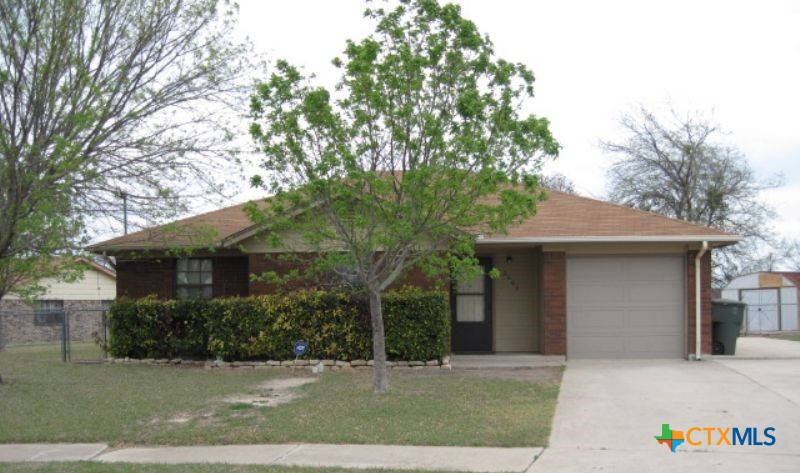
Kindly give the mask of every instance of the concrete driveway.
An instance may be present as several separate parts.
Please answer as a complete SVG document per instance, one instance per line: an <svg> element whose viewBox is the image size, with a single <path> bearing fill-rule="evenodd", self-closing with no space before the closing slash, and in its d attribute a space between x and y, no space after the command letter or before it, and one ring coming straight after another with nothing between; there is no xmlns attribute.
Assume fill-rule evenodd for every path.
<svg viewBox="0 0 800 473"><path fill-rule="evenodd" d="M563 380L549 446L529 471L545 473L595 471L614 472L686 471L690 468L700 471L751 472L760 471L800 471L800 359L722 359L718 357L698 362L671 360L625 361L569 361ZM755 427L761 432L766 427L775 427L775 446L694 446L683 443L674 454L652 437L660 434L663 423L669 423L672 429L686 431L692 427ZM692 434L695 441L705 438L705 432Z"/></svg>

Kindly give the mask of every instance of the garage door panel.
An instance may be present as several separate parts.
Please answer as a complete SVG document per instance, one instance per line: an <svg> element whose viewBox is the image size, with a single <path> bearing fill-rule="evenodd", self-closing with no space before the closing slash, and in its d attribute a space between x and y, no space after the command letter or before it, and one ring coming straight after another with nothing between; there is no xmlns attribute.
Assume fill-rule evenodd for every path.
<svg viewBox="0 0 800 473"><path fill-rule="evenodd" d="M683 266L683 260L675 258L651 257L637 257L625 259L624 270L625 272L624 277L630 280L637 281L645 280L650 281L674 281L676 273L682 272Z"/></svg>
<svg viewBox="0 0 800 473"><path fill-rule="evenodd" d="M597 258L597 260L603 260L602 266L591 265L587 266L579 263L574 263L575 260L568 260L567 265L567 271L572 281L576 282L585 281L593 282L607 278L621 279L624 273L624 262L614 258Z"/></svg>
<svg viewBox="0 0 800 473"><path fill-rule="evenodd" d="M661 309L637 308L626 310L626 325L629 330L636 330L640 333L643 331L657 331L662 334L665 330L669 333L682 333L683 325L683 319L674 316L675 312L674 308Z"/></svg>
<svg viewBox="0 0 800 473"><path fill-rule="evenodd" d="M682 357L684 351L685 327L684 312L685 308L684 257L625 256L621 257L568 257L567 272L567 299L568 323L567 332L568 354L571 358L649 358Z"/></svg>
<svg viewBox="0 0 800 473"><path fill-rule="evenodd" d="M577 308L586 307L597 307L598 303L602 305L619 305L623 303L626 297L626 287L622 284L590 282L583 282L574 284L575 291L568 291L568 296L570 305Z"/></svg>
<svg viewBox="0 0 800 473"><path fill-rule="evenodd" d="M660 306L666 306L672 308L678 308L682 307L683 296L682 298L683 286L681 282L671 281L667 282L655 281L639 281L635 282L628 282L626 289L626 298L629 304L639 305Z"/></svg>
<svg viewBox="0 0 800 473"><path fill-rule="evenodd" d="M608 327L615 327L622 328L625 324L625 313L617 310L576 310L570 313L574 317L575 323L575 335L596 334L607 334Z"/></svg>
<svg viewBox="0 0 800 473"><path fill-rule="evenodd" d="M649 357L659 356L662 357L670 357L674 356L674 340L669 337L659 336L649 336L645 335L626 339L627 351L630 354L650 355Z"/></svg>
<svg viewBox="0 0 800 473"><path fill-rule="evenodd" d="M576 336L575 339L576 340L575 349L570 356L576 358L586 359L593 358L617 358L620 351L620 347L624 345L624 338L610 336L606 337L584 336Z"/></svg>

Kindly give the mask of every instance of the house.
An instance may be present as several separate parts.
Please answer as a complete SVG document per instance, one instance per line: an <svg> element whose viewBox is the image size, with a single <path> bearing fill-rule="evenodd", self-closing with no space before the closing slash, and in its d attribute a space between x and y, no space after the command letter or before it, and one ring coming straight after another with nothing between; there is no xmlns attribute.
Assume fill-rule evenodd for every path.
<svg viewBox="0 0 800 473"><path fill-rule="evenodd" d="M744 325L744 332L751 333L798 330L800 326L800 290L800 272L758 272L733 278L721 292L722 298L736 300L747 303Z"/></svg>
<svg viewBox="0 0 800 473"><path fill-rule="evenodd" d="M61 340L65 310L70 313L70 339L74 341L93 341L103 330L102 310L107 308L116 296L116 272L84 257L78 261L86 267L80 279L70 282L47 278L39 282L46 290L32 305L21 299L17 294L9 293L0 300L0 347L15 344L51 342Z"/></svg>
<svg viewBox="0 0 800 473"><path fill-rule="evenodd" d="M698 353L711 353L711 294L710 255L713 248L735 243L741 237L709 228L617 205L551 190L548 200L540 203L537 215L512 228L504 235L476 235L476 252L483 266L499 268L501 275L497 280L481 277L451 287L452 329L453 352L530 352L579 358L628 358L685 357ZM250 282L249 274L286 268L264 255L278 251L269 247L243 212L243 204L184 219L172 225L153 228L95 244L89 250L117 257L117 294L138 297L154 294L162 298L235 296L270 292L270 287L261 282ZM203 250L186 259L172 256L164 249L196 245L191 231L175 230L209 226L217 231L213 251ZM421 273L411 272L403 282L418 285L427 284Z"/></svg>

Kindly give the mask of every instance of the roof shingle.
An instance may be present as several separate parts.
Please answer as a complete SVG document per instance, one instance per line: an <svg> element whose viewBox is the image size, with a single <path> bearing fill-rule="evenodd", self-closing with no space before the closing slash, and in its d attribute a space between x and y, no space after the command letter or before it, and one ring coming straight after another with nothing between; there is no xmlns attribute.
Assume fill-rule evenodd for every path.
<svg viewBox="0 0 800 473"><path fill-rule="evenodd" d="M541 238L551 240L561 238L611 237L620 239L646 237L659 238L706 236L730 240L734 235L716 229L610 203L553 190L549 190L549 199L539 203L537 214L520 224L512 226L505 235L492 235L487 238L517 238L532 239ZM200 245L221 244L227 239L250 228L253 224L244 212L245 203L183 219L169 224L155 227L95 244L89 247L92 251L106 251L162 249Z"/></svg>

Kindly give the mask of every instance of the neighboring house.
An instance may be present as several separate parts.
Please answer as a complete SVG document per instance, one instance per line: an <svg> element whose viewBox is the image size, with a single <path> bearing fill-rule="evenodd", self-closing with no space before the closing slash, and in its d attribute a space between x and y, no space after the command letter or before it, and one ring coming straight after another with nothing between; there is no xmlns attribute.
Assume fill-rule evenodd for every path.
<svg viewBox="0 0 800 473"><path fill-rule="evenodd" d="M567 193L550 191L548 200L540 203L537 215L512 228L504 235L476 235L476 252L485 268L496 267L502 274L497 280L483 277L451 287L453 352L533 352L579 358L627 358L684 357L696 352L695 333L700 329L703 353L711 353L711 296L710 249L731 244L741 238L718 230ZM250 282L249 274L286 269L264 254L280 252L269 247L243 212L242 204L95 244L89 250L117 257L117 294L138 297L153 294L163 298L241 296L267 293L273 289L261 282ZM218 234L213 251L196 251L190 259L173 258L165 249L193 245L191 232L176 229L212 227ZM426 286L430 284L420 272L411 272L402 283ZM695 284L696 262L700 269L700 285ZM698 310L702 314L700 326L695 323Z"/></svg>
<svg viewBox="0 0 800 473"><path fill-rule="evenodd" d="M80 262L86 266L81 279L71 282L67 282L46 278L39 283L47 289L30 305L11 292L0 301L0 346L25 343L53 342L61 339L65 311L70 313L70 339L74 341L91 341L101 333L103 327L102 310L109 307L116 296L116 272L84 258L80 258Z"/></svg>
<svg viewBox="0 0 800 473"><path fill-rule="evenodd" d="M751 333L781 331L795 331L800 327L800 290L800 272L758 272L734 278L721 292L722 298L736 300L747 303L747 308L745 313L744 332Z"/></svg>

